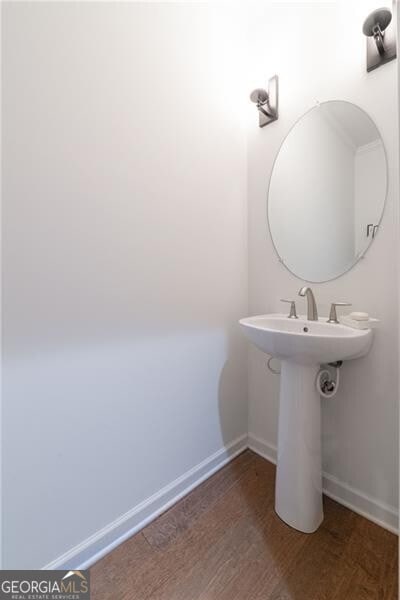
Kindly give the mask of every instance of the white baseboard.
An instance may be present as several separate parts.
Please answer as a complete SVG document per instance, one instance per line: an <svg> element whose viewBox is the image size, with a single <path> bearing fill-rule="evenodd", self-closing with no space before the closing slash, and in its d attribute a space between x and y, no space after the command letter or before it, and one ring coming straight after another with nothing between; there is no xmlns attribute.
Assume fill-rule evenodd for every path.
<svg viewBox="0 0 400 600"><path fill-rule="evenodd" d="M398 524L398 511L393 507L388 505L341 481L335 477L323 471L323 493L327 496L373 522L390 531L397 534L399 533ZM255 452L272 463L276 464L277 456L277 448L263 440L253 434L249 434L248 441L248 447Z"/></svg>
<svg viewBox="0 0 400 600"><path fill-rule="evenodd" d="M84 569L88 568L116 547L143 528L243 451L249 448L270 462L276 464L277 448L253 434L244 434L191 469L187 472L129 511L47 565L42 569ZM330 475L323 472L323 492L336 501L393 533L398 533L398 513L395 508L387 505L371 497Z"/></svg>
<svg viewBox="0 0 400 600"><path fill-rule="evenodd" d="M173 505L197 486L212 475L230 461L247 448L247 434L244 434L216 452L150 497L126 513L56 559L42 568L45 569L84 569L88 568L113 549L143 528L154 519Z"/></svg>
<svg viewBox="0 0 400 600"><path fill-rule="evenodd" d="M255 452L270 462L276 465L277 461L277 447L268 443L264 440L258 437L253 434L249 433L248 438L248 447Z"/></svg>

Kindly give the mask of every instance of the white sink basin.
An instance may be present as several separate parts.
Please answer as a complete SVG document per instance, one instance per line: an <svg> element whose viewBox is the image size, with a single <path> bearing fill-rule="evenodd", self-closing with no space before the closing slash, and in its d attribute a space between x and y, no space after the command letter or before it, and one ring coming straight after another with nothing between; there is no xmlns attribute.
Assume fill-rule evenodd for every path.
<svg viewBox="0 0 400 600"><path fill-rule="evenodd" d="M275 493L275 510L284 522L303 532L311 533L318 528L323 519L322 495L321 442L321 400L316 384L316 377L321 364L350 359L358 358L365 355L371 346L373 334L371 330L355 330L339 324L328 323L323 319L316 321L309 321L303 317L291 319L281 314L269 314L242 319L240 325L246 337L264 352L281 360L280 402L279 415L277 466ZM328 402L335 402L334 398Z"/></svg>
<svg viewBox="0 0 400 600"><path fill-rule="evenodd" d="M340 324L327 323L325 318L318 321L309 321L304 318L292 319L280 314L268 314L243 319L239 322L247 338L261 350L266 353L282 360L290 360L304 364L319 364L357 358L367 354L372 342L372 330L355 330Z"/></svg>

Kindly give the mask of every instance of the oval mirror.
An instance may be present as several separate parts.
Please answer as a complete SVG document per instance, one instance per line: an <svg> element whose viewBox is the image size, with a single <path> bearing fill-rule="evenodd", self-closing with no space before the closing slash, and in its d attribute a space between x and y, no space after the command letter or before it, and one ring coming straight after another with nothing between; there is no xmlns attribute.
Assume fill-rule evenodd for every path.
<svg viewBox="0 0 400 600"><path fill-rule="evenodd" d="M351 268L367 250L377 233L384 209L387 186L387 169L385 149L377 127L369 116L357 106L345 101L329 101L320 104L309 111L296 122L283 142L275 161L271 177L268 196L268 222L274 246L284 265L297 277L310 282L321 282L336 278Z"/></svg>

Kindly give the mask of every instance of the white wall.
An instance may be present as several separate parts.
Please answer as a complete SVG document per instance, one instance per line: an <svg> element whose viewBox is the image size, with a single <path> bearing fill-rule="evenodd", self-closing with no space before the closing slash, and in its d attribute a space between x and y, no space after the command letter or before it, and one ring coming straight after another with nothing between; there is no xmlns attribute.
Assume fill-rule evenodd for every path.
<svg viewBox="0 0 400 600"><path fill-rule="evenodd" d="M363 359L346 363L342 369L341 388L335 400L323 401L323 447L325 471L338 480L338 493L350 493L354 487L353 501L365 501L378 519L380 507L386 518L398 504L398 418L397 414L398 388L398 164L397 64L396 60L370 73L365 71L365 40L361 32L362 23L371 7L368 2L348 0L332 3L253 4L249 16L248 41L249 89L262 85L270 75L277 73L280 79L280 119L262 130L257 127L253 106L248 108L249 284L250 315L283 310L278 298L296 298L301 314L305 312L304 300L296 296L303 282L292 275L279 263L267 230L265 215L268 182L274 158L285 135L298 117L319 101L341 99L353 102L368 112L381 132L388 156L389 186L387 203L380 231L365 258L348 273L336 280L313 286L321 314L326 316L330 302L347 300L353 303L353 310L365 310L381 320L371 352ZM264 442L264 447L275 445L277 440L279 378L267 371L265 357L255 349L250 349L249 370L249 390L250 398L249 431Z"/></svg>
<svg viewBox="0 0 400 600"><path fill-rule="evenodd" d="M235 322L247 312L245 173L245 137L241 122L241 95L237 93L241 35L234 12L199 4L87 3L3 3L3 282L4 286L3 489L4 529L3 568L40 568L86 540L247 431L246 347Z"/></svg>

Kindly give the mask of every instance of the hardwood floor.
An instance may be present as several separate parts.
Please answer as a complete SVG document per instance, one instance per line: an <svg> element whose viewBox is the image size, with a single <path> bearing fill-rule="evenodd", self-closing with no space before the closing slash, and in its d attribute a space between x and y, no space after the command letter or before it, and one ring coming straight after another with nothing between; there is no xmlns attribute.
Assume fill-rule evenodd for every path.
<svg viewBox="0 0 400 600"><path fill-rule="evenodd" d="M324 497L325 519L318 531L310 535L297 532L283 523L274 512L274 488L275 466L250 451L246 451L135 536L117 548L91 568L92 600L397 600L398 540L396 536L329 499Z"/></svg>

